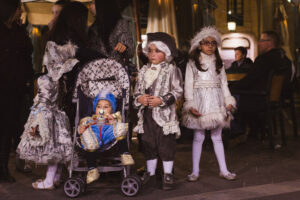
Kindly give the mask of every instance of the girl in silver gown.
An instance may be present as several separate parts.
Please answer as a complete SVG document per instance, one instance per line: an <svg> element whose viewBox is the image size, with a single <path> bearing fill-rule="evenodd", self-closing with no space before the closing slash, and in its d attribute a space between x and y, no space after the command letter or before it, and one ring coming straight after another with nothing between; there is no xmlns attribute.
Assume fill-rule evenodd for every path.
<svg viewBox="0 0 300 200"><path fill-rule="evenodd" d="M222 141L222 127L228 127L232 116L230 111L235 107L235 100L229 91L225 71L217 47L220 43L221 40L218 31L213 27L205 27L191 40L190 59L187 65L185 81L185 101L183 109L183 117L182 121L183 125L191 129L194 129L193 152L193 172L188 177L188 181L197 181L199 177L199 166L202 149L202 145L205 138L205 130L210 130L216 156L219 164L220 172L220 176L228 180L234 180L236 176L235 174L228 171L225 160L224 149Z"/></svg>
<svg viewBox="0 0 300 200"><path fill-rule="evenodd" d="M72 145L71 132L68 118L64 111L59 108L59 81L64 73L70 72L79 61L75 57L76 52L83 42L84 35L86 28L88 10L84 5L78 2L73 2L64 7L59 16L56 23L51 32L46 47L43 63L46 66L48 73L38 78L38 90L28 119L18 149L21 158L39 164L48 165L48 169L44 180L39 179L31 185L36 189L53 189L55 184L60 182L61 164L70 161L71 157Z"/></svg>

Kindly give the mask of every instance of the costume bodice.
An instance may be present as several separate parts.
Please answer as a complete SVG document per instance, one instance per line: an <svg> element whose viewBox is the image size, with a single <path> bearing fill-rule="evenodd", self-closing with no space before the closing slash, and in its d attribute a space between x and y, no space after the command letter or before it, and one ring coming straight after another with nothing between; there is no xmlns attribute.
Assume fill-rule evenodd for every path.
<svg viewBox="0 0 300 200"><path fill-rule="evenodd" d="M194 66L195 78L196 81L218 81L219 79L218 75L216 71L215 62L216 64L216 59L215 55L207 55L203 53L201 53L199 57L200 61L200 63L203 69L207 71L201 71L196 68L196 66Z"/></svg>
<svg viewBox="0 0 300 200"><path fill-rule="evenodd" d="M53 81L48 75L44 75L38 78L38 89L36 97L34 99L34 104L38 106L57 106L58 95L59 83L58 81Z"/></svg>

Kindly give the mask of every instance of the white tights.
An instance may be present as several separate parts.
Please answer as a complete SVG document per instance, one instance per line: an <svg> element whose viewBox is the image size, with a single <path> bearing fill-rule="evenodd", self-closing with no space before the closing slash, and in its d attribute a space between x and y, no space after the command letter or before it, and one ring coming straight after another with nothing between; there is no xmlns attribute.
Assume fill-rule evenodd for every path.
<svg viewBox="0 0 300 200"><path fill-rule="evenodd" d="M39 187L42 187L43 184L45 187L49 187L53 185L55 181L59 181L60 179L62 169L62 165L58 164L52 164L50 165L49 163L48 168L46 173L46 177L43 182L44 183L40 182L39 185Z"/></svg>
<svg viewBox="0 0 300 200"><path fill-rule="evenodd" d="M224 148L222 140L222 128L216 128L211 130L211 137L213 144L215 153L218 161L219 167L220 172L224 174L228 174L229 172L227 168L225 159ZM197 177L199 174L199 167L202 150L203 140L204 142L205 136L205 130L195 130L194 132L193 147L193 170L192 174L196 175Z"/></svg>

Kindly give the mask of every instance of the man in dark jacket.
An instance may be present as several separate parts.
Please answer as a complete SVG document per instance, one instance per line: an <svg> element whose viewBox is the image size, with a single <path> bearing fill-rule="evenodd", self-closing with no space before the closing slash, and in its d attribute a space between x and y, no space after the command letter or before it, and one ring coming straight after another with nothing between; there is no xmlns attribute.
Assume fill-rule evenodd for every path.
<svg viewBox="0 0 300 200"><path fill-rule="evenodd" d="M22 108L22 100L24 97L26 89L26 84L30 83L33 77L32 60L31 61L32 46L31 42L24 28L19 25L19 18L21 13L20 0L0 0L0 33L1 37L0 42L0 72L1 78L0 89L1 99L0 103L1 107L0 122L1 127L0 136L0 182L13 182L14 178L9 174L8 166L9 154L13 138L15 134L21 134L20 131L20 112Z"/></svg>
<svg viewBox="0 0 300 200"><path fill-rule="evenodd" d="M256 58L252 68L246 76L241 80L235 84L233 89L252 91L266 91L267 84L269 75L272 72L279 75L284 75L286 80L288 81L291 79L292 69L291 61L287 57L284 51L280 47L280 41L279 37L277 33L273 31L264 31L261 35L258 45L260 55ZM248 111L257 112L265 109L264 99L256 96L246 95L241 95L240 100L240 105L239 109L242 111Z"/></svg>
<svg viewBox="0 0 300 200"><path fill-rule="evenodd" d="M234 90L256 92L266 92L268 83L268 78L272 72L273 73L279 75L284 75L285 79L284 83L283 90L286 90L292 75L292 66L290 61L285 54L284 50L280 48L280 39L277 33L273 31L264 31L261 35L258 45L260 55L256 58L252 68L244 78L235 84L232 88L234 93ZM241 94L238 103L238 112L242 117L249 124L252 134L256 133L259 129L263 127L263 120L259 120L257 114L260 112L265 111L267 107L265 97L256 95L246 94Z"/></svg>

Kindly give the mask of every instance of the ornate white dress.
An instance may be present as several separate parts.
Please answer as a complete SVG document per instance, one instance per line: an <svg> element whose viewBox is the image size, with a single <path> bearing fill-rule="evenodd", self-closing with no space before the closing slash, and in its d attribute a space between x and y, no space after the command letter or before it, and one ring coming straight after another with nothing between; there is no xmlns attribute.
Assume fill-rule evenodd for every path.
<svg viewBox="0 0 300 200"><path fill-rule="evenodd" d="M187 127L193 129L205 129L210 130L219 127L229 127L232 116L230 112L226 111L226 106L230 104L235 107L236 103L228 88L226 74L223 66L221 69L219 75L216 71L215 65L216 61L215 55L208 55L201 53L200 56L200 63L203 69L208 70L204 72L198 70L194 62L190 60L187 65L185 81L185 92L184 94L185 98L185 102L183 108L182 124ZM189 110L192 107L197 109L201 116L197 118L190 113Z"/></svg>
<svg viewBox="0 0 300 200"><path fill-rule="evenodd" d="M66 162L70 160L72 149L72 142L69 121L64 111L60 110L58 106L59 80L64 73L71 71L78 61L78 60L74 58L77 47L70 43L63 45L58 45L50 40L47 44L43 62L43 64L47 67L48 73L38 78L38 92L34 99L34 103L31 109L31 112L24 128L24 131L21 137L21 141L18 147L17 151L22 159L32 161L38 164L42 164ZM35 127L38 126L38 131L35 135L31 135L32 127Z"/></svg>

